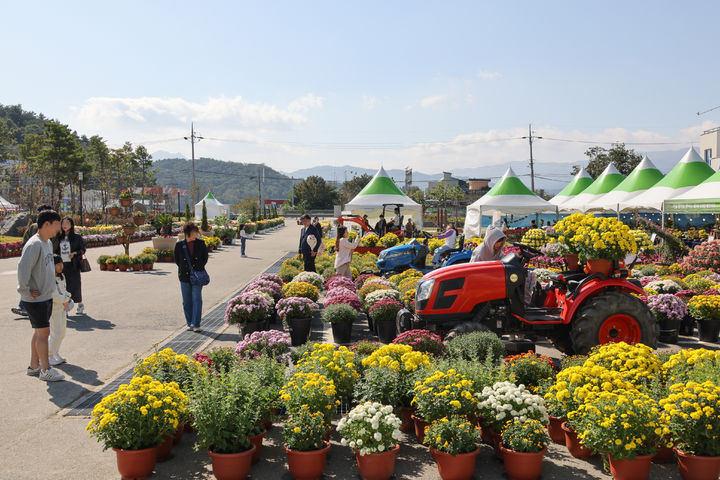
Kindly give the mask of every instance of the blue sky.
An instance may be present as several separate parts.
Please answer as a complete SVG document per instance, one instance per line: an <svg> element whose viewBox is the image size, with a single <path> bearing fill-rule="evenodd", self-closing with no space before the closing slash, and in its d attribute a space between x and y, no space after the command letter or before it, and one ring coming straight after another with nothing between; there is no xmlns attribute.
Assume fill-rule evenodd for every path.
<svg viewBox="0 0 720 480"><path fill-rule="evenodd" d="M534 149L538 160L578 163L591 143L619 141L668 145L636 145L642 151L678 149L697 143L700 130L720 124L720 110L698 117L695 112L719 105L716 20L720 15L719 2L367 2L87 2L28 2L2 2L3 73L0 77L0 104L18 104L66 122L81 133L103 135L114 147L126 140L147 145L149 150L189 153L189 145L181 139L194 119L198 131L207 138L196 147L197 155L237 161L262 162L284 171L320 164L407 167L429 172L527 159L527 142L507 139L523 135L530 121L539 135L576 142L541 140Z"/></svg>

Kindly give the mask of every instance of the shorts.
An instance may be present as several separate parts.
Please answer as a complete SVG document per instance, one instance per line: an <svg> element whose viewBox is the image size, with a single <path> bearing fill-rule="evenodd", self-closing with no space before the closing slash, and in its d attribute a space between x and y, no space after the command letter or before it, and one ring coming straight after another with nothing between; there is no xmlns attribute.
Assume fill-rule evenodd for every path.
<svg viewBox="0 0 720 480"><path fill-rule="evenodd" d="M32 328L49 328L49 322L52 312L53 302L51 298L50 300L38 302L30 302L22 301L22 304L29 317Z"/></svg>

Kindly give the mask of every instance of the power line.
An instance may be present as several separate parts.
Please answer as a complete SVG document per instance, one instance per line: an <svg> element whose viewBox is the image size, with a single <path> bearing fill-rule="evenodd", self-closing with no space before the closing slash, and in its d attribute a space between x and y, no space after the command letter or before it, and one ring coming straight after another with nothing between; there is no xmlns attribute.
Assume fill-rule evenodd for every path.
<svg viewBox="0 0 720 480"><path fill-rule="evenodd" d="M717 109L720 108L720 105L719 105L717 106L716 106L707 110L701 112L697 112L697 115L700 116L704 114Z"/></svg>
<svg viewBox="0 0 720 480"><path fill-rule="evenodd" d="M627 142L615 141L611 142L605 141L590 141L570 139L564 139L548 137L542 137L546 140L564 142L572 143L591 144L596 144L613 145L617 144L622 143L626 145L639 145L637 146L646 145L687 145L687 143L693 143L688 141L682 142Z"/></svg>

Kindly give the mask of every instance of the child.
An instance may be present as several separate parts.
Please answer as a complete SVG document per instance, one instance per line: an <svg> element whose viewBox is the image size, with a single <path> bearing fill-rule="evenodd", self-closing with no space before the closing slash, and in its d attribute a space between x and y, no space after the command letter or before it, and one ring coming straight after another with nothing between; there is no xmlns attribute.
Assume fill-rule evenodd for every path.
<svg viewBox="0 0 720 480"><path fill-rule="evenodd" d="M63 275L63 262L61 256L55 254L54 258L56 278L56 288L53 293L53 306L50 323L49 349L48 347L49 361L51 366L60 365L66 361L59 353L60 345L65 336L66 328L67 311L72 310L71 299L71 294L67 292L65 279Z"/></svg>
<svg viewBox="0 0 720 480"><path fill-rule="evenodd" d="M245 251L247 238L248 238L248 235L245 231L245 225L244 223L239 225L238 229L241 243L241 257L246 257Z"/></svg>

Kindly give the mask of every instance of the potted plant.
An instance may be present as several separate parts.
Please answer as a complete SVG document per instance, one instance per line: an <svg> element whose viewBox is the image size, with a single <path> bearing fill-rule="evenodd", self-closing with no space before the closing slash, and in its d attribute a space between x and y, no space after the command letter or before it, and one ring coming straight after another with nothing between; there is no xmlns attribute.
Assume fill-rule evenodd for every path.
<svg viewBox="0 0 720 480"><path fill-rule="evenodd" d="M295 297L294 296L281 299L277 302L276 307L278 315L287 325L290 331L292 346L298 346L304 344L309 337L312 317L314 313L319 307L315 302L306 297ZM304 284L315 289L315 287L309 284Z"/></svg>
<svg viewBox="0 0 720 480"><path fill-rule="evenodd" d="M396 325L396 317L398 312L403 309L403 305L399 301L389 298L375 302L369 309L369 314L372 319L378 334L380 341L384 343L391 343L395 338L397 334Z"/></svg>
<svg viewBox="0 0 720 480"><path fill-rule="evenodd" d="M418 439L422 444L425 434L425 427L429 424L444 417L455 415L468 416L476 412L478 400L471 394L472 382L453 368L446 371L438 370L421 382L417 382L413 389L414 393L412 404L416 406L417 410L413 418L415 422L415 431Z"/></svg>
<svg viewBox="0 0 720 480"><path fill-rule="evenodd" d="M666 343L677 343L680 324L683 318L688 315L689 311L684 301L676 295L670 294L659 294L646 297L649 309L654 313L659 324L659 340Z"/></svg>
<svg viewBox="0 0 720 480"><path fill-rule="evenodd" d="M501 449L505 467L508 477L514 480L536 480L541 474L543 457L547 450L548 436L544 426L540 421L533 419L520 420L515 419L505 427L502 433L502 442Z"/></svg>
<svg viewBox="0 0 720 480"><path fill-rule="evenodd" d="M123 189L120 193L119 197L121 205L124 207L128 207L132 205L132 191L129 189Z"/></svg>
<svg viewBox="0 0 720 480"><path fill-rule="evenodd" d="M523 385L533 393L537 393L540 386L555 379L555 369L552 359L543 355L539 355L534 352L528 352L526 353L505 357L505 362L509 370L515 377L515 383Z"/></svg>
<svg viewBox="0 0 720 480"><path fill-rule="evenodd" d="M262 356L268 356L276 361L280 363L287 363L291 345L290 335L284 332L277 330L270 330L266 331L257 331L250 334L246 334L242 340L235 346L235 354L241 359L251 359Z"/></svg>
<svg viewBox="0 0 720 480"><path fill-rule="evenodd" d="M136 226L134 222L127 222L123 224L123 231L126 236L132 236L135 232L137 227Z"/></svg>
<svg viewBox="0 0 720 480"><path fill-rule="evenodd" d="M154 266L155 261L157 261L157 256L153 254L144 254L143 257L143 270L144 270L148 271L153 269L153 264Z"/></svg>
<svg viewBox="0 0 720 480"><path fill-rule="evenodd" d="M427 428L424 443L430 448L430 452L437 465L440 476L443 480L470 480L474 474L476 457L480 450L478 444L480 440L480 434L476 427L465 417L454 415L449 417L444 417L435 421Z"/></svg>
<svg viewBox="0 0 720 480"><path fill-rule="evenodd" d="M195 379L190 405L190 411L194 420L194 427L197 432L198 438L195 449L205 448L211 456L214 476L219 480L245 479L250 471L253 454L256 448L248 437L260 418L253 401L254 397L251 386L240 369L233 369L228 372L202 376Z"/></svg>
<svg viewBox="0 0 720 480"><path fill-rule="evenodd" d="M142 271L143 269L143 259L144 261L142 254L134 257L132 257L131 264L132 269L135 271Z"/></svg>
<svg viewBox="0 0 720 480"><path fill-rule="evenodd" d="M397 344L410 345L414 351L421 352L432 355L437 358L441 357L446 351L445 346L440 336L427 330L419 329L414 329L402 333L394 339L392 343Z"/></svg>
<svg viewBox="0 0 720 480"><path fill-rule="evenodd" d="M110 257L105 261L106 267L107 271L115 271L117 268L117 262L115 257Z"/></svg>
<svg viewBox="0 0 720 480"><path fill-rule="evenodd" d="M686 383L676 383L670 387L670 394L667 398L660 400L660 405L664 410L670 433L677 446L675 450L678 456L678 464L682 478L686 480L702 480L716 478L720 475L720 441L717 434L720 429L720 405L717 400L720 396L720 387L711 382L698 383L690 381Z"/></svg>
<svg viewBox="0 0 720 480"><path fill-rule="evenodd" d="M288 412L300 410L304 406L314 412L322 412L325 421L326 433L331 425L331 420L335 413L335 407L341 403L337 399L337 391L333 382L322 374L315 372L296 372L291 376L287 382L280 390L280 401Z"/></svg>
<svg viewBox="0 0 720 480"><path fill-rule="evenodd" d="M156 236L152 238L153 248L160 250L173 250L176 242L177 242L177 238L172 235L173 217L164 213L163 215L158 215L154 220L152 224L156 231Z"/></svg>
<svg viewBox="0 0 720 480"><path fill-rule="evenodd" d="M119 270L123 272L127 271L127 270L131 264L131 259L128 255L124 254L123 254L116 256L116 262Z"/></svg>
<svg viewBox="0 0 720 480"><path fill-rule="evenodd" d="M346 347L342 346L338 347L332 344L326 343L314 343L311 348L303 352L301 356L295 363L296 371L301 371L316 372L321 374L332 380L336 388L338 396L347 400L352 399L355 384L360 376L356 368L355 353Z"/></svg>
<svg viewBox="0 0 720 480"><path fill-rule="evenodd" d="M138 359L134 368L134 372L136 376L148 375L156 380L164 382L174 382L178 384L182 391L189 394L191 392L193 379L196 376L204 376L208 373L203 368L201 364L187 355L175 353L170 347L154 352L154 353L143 359Z"/></svg>
<svg viewBox="0 0 720 480"><path fill-rule="evenodd" d="M144 224L146 219L145 215L141 210L140 212L139 210L134 212L133 216L133 220L136 226L140 226Z"/></svg>
<svg viewBox="0 0 720 480"><path fill-rule="evenodd" d="M310 283L302 281L291 281L282 287L284 297L304 297L309 299L313 302L317 302L319 295L319 288Z"/></svg>
<svg viewBox="0 0 720 480"><path fill-rule="evenodd" d="M113 216L117 217L121 215L121 209L119 205L115 204L111 204L108 208L108 213L112 216Z"/></svg>
<svg viewBox="0 0 720 480"><path fill-rule="evenodd" d="M336 304L323 309L322 314L323 321L330 323L333 334L333 339L336 344L349 344L351 340L352 326L354 321L357 319L358 313L355 309L348 305Z"/></svg>
<svg viewBox="0 0 720 480"><path fill-rule="evenodd" d="M365 479L372 480L387 480L393 475L396 456L399 449L398 441L401 434L399 429L401 422L399 418L393 414L393 407L373 402L365 402L355 407L344 417L339 421L337 429L343 446L348 446L354 450L360 476Z"/></svg>
<svg viewBox="0 0 720 480"><path fill-rule="evenodd" d="M174 260L174 250L166 249L162 249L164 250L160 250L158 255L162 262L166 262L166 263L175 261Z"/></svg>
<svg viewBox="0 0 720 480"><path fill-rule="evenodd" d="M263 329L265 325L270 308L265 297L258 293L248 292L237 296L228 301L225 314L225 323L232 325L238 325L244 335Z"/></svg>
<svg viewBox="0 0 720 480"><path fill-rule="evenodd" d="M526 418L538 420L544 425L548 425L548 416L542 397L533 394L522 385L518 385L508 382L497 382L490 387L486 387L476 395L478 400L477 411L480 416L483 430L483 438L495 448L496 452L501 455L500 444L500 435L505 424L515 418Z"/></svg>
<svg viewBox="0 0 720 480"><path fill-rule="evenodd" d="M156 460L156 447L163 442L166 436L174 433L180 424L180 420L185 413L187 397L175 384L156 381L147 375L132 378L129 384L123 385L115 392L105 397L94 407L91 420L87 427L89 433L103 443L104 449L111 448L116 452L119 472L123 478L143 479L151 476ZM170 400L157 403L157 397Z"/></svg>
<svg viewBox="0 0 720 480"><path fill-rule="evenodd" d="M699 338L702 341L713 343L717 342L720 335L720 295L698 295L693 297L689 300L687 305L690 313L697 321Z"/></svg>
<svg viewBox="0 0 720 480"><path fill-rule="evenodd" d="M313 480L321 478L325 469L327 454L330 448L330 443L324 439L327 429L323 413L311 411L307 408L301 408L290 413L283 426L284 450L286 452L289 471L293 478L297 480Z"/></svg>
<svg viewBox="0 0 720 480"><path fill-rule="evenodd" d="M100 255L97 259L97 264L98 264L101 271L107 270L107 266L106 261L111 257L108 255Z"/></svg>

